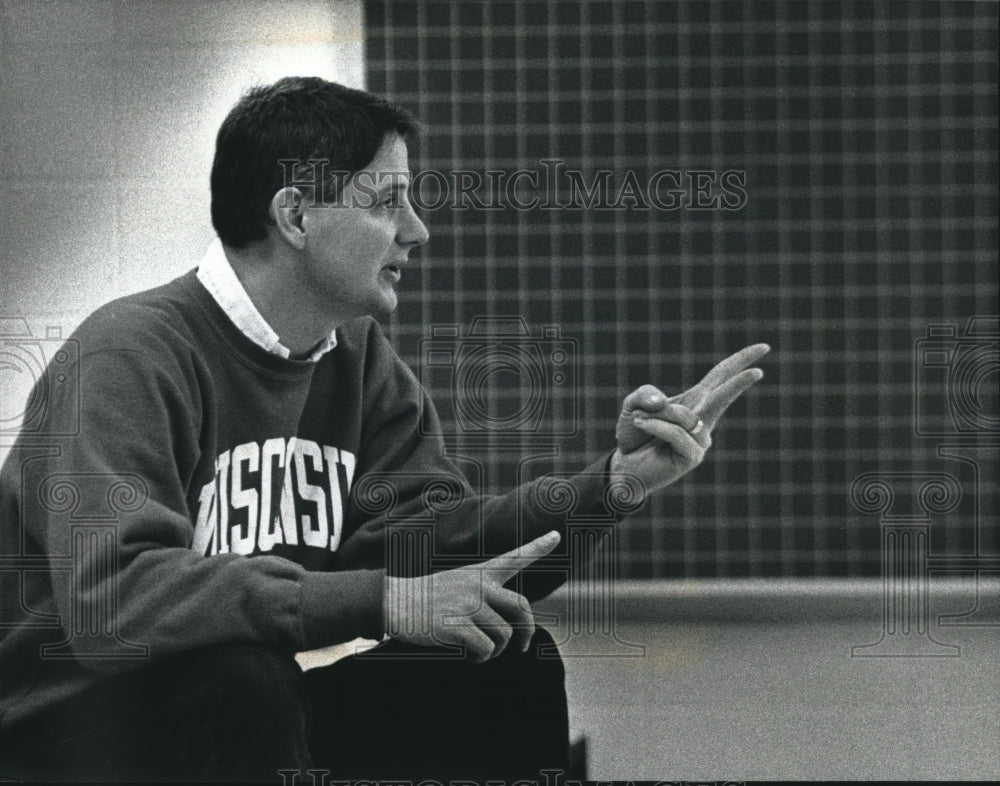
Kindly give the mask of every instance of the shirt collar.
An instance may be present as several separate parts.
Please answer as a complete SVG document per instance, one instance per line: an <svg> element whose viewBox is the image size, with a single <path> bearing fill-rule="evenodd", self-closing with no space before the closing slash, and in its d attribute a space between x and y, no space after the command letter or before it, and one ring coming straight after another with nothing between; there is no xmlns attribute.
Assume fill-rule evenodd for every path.
<svg viewBox="0 0 1000 786"><path fill-rule="evenodd" d="M217 238L210 245L197 269L197 277L235 326L249 339L268 352L287 359L291 356L290 350L282 344L278 335L259 312L239 280L224 252L221 241ZM315 363L325 354L336 346L335 330L317 345L307 359Z"/></svg>

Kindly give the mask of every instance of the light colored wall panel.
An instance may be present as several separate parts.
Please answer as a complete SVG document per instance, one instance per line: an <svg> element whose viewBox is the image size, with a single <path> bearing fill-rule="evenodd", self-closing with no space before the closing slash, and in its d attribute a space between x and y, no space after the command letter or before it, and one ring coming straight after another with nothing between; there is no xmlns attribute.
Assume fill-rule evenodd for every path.
<svg viewBox="0 0 1000 786"><path fill-rule="evenodd" d="M0 223L0 313L72 328L86 313L112 297L159 284L195 265L211 236L208 183L215 133L226 112L247 87L292 74L315 74L356 86L363 85L363 16L360 2L185 0L181 2L118 0L67 2L3 0L0 4L0 67L0 186L19 197L2 200ZM87 193L87 202L69 206Z"/></svg>
<svg viewBox="0 0 1000 786"><path fill-rule="evenodd" d="M360 0L177 0L0 0L0 296L0 318L25 319L36 336L58 326L65 338L91 310L113 298L163 283L196 265L213 234L209 211L209 175L217 129L228 110L247 88L288 75L317 75L357 87L364 86L363 14ZM0 367L0 407L8 417L26 388L16 369Z"/></svg>

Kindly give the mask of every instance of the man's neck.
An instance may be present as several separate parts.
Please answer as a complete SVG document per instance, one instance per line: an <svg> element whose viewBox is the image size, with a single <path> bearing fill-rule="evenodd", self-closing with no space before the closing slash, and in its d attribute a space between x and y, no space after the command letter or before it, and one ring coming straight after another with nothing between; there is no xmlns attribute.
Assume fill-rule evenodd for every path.
<svg viewBox="0 0 1000 786"><path fill-rule="evenodd" d="M312 304L313 293L296 291L288 283L297 279L284 271L299 261L282 251L281 247L266 239L244 250L223 246L225 254L235 274L256 308L294 358L306 357L339 326L340 320L318 320Z"/></svg>

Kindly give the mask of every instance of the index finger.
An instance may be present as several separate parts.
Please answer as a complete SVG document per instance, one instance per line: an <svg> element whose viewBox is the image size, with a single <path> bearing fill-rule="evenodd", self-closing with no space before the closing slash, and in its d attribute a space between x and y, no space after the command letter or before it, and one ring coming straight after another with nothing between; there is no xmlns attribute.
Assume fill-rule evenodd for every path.
<svg viewBox="0 0 1000 786"><path fill-rule="evenodd" d="M659 411L668 401L668 397L656 387L650 384L646 384L627 395L623 402L622 409L622 414L628 414L636 410L643 410L649 412Z"/></svg>
<svg viewBox="0 0 1000 786"><path fill-rule="evenodd" d="M754 364L761 358L770 351L770 345L760 343L745 348L721 361L709 371L696 387L712 389L723 384L733 377Z"/></svg>
<svg viewBox="0 0 1000 786"><path fill-rule="evenodd" d="M504 584L516 575L519 571L548 554L557 546L561 539L560 535L557 531L553 530L517 548L486 561L475 567L488 570L493 574L501 576L500 584Z"/></svg>
<svg viewBox="0 0 1000 786"><path fill-rule="evenodd" d="M754 384L763 378L763 372L759 369L754 368L739 373L709 393L701 410L701 416L703 421L709 429L713 429L725 410Z"/></svg>

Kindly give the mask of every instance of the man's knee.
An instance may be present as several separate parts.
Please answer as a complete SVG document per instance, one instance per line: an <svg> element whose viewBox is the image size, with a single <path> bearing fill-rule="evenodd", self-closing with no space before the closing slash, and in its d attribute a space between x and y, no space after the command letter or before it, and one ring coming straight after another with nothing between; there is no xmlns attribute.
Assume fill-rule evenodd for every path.
<svg viewBox="0 0 1000 786"><path fill-rule="evenodd" d="M544 676L548 680L557 680L561 682L565 675L565 668L562 658L551 634L543 627L537 626L527 650L523 652L518 649L508 646L504 651L494 662L499 666L503 667L508 665L519 670L524 670Z"/></svg>
<svg viewBox="0 0 1000 786"><path fill-rule="evenodd" d="M177 699L174 705L175 717L183 726L174 731L190 757L190 770L200 775L275 777L280 768L308 767L310 761L308 749L309 702L302 679L302 673L292 655L259 644L228 644L187 653L176 660L171 674L177 688Z"/></svg>
<svg viewBox="0 0 1000 786"><path fill-rule="evenodd" d="M191 692L197 695L209 694L216 699L231 698L255 708L266 708L273 711L276 705L297 711L307 706L307 699L301 677L302 673L292 655L262 644L250 643L234 643L193 651L177 657L173 670L188 685L198 685L199 689Z"/></svg>
<svg viewBox="0 0 1000 786"><path fill-rule="evenodd" d="M379 779L405 773L414 780L419 776L441 781L512 775L537 778L541 767L565 768L568 745L568 719L563 664L550 634L538 627L528 653L514 647L484 663L474 663L449 650L436 651L391 641L371 651L305 674L316 709L312 731L314 762L343 778ZM552 647L539 654L538 647Z"/></svg>

